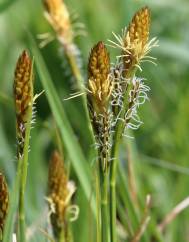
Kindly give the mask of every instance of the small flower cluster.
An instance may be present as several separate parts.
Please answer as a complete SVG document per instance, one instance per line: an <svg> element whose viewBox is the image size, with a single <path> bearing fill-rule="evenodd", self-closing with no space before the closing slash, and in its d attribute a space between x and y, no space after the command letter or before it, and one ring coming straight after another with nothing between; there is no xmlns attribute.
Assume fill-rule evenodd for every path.
<svg viewBox="0 0 189 242"><path fill-rule="evenodd" d="M98 149L99 147L99 155L102 159L102 165L103 170L106 169L109 158L110 139L111 123L111 115L110 102L113 89L113 81L110 74L110 60L109 55L105 46L102 42L98 42L91 51L90 58L89 56L88 71L88 104L89 110L96 138L97 144Z"/></svg>
<svg viewBox="0 0 189 242"><path fill-rule="evenodd" d="M55 32L56 36L56 37L61 44L63 48L64 52L71 53L79 57L79 51L77 47L74 43L74 38L79 35L85 35L85 25L77 21L78 17L76 14L70 14L66 5L64 1L62 0L44 0L45 14L45 16L47 20L53 28ZM42 47L44 46L54 39L54 38L51 34L47 33L48 34L43 34L38 37L43 40L40 45Z"/></svg>
<svg viewBox="0 0 189 242"><path fill-rule="evenodd" d="M29 117L32 112L33 100L33 76L32 65L32 61L26 51L23 51L23 52L19 58L16 65L13 92L14 90L14 97L16 112L16 127L17 131L18 147L18 157L22 157L23 153L24 142L25 138L26 124L30 118L31 117Z"/></svg>
<svg viewBox="0 0 189 242"><path fill-rule="evenodd" d="M46 9L45 15L47 19L54 29L60 42L64 45L65 48L71 48L69 47L73 45L73 40L74 36L73 31L71 24L70 16L68 10L66 6L62 0L44 0L44 5Z"/></svg>
<svg viewBox="0 0 189 242"><path fill-rule="evenodd" d="M76 189L74 184L72 183L74 182L69 181L68 178L64 165L64 163L60 155L57 151L54 151L54 152L50 161L49 167L48 188L48 199L50 211L50 217L53 230L55 237L58 238L62 232L62 231L66 230L67 223L68 219L74 220L78 215L78 212L76 206L71 206L70 203L71 198ZM68 218L69 212L71 212L74 217L70 218ZM69 210L73 208L73 210L71 211Z"/></svg>
<svg viewBox="0 0 189 242"><path fill-rule="evenodd" d="M142 123L138 114L138 109L140 105L144 103L147 98L148 100L147 94L151 88L144 84L144 79L135 76L137 69L142 70L141 66L142 62L149 61L153 63L154 58L148 55L152 48L157 46L158 41L154 38L149 41L150 21L150 11L148 7L145 7L136 12L128 28L124 29L122 36L118 36L114 34L115 38L117 39L118 43L111 41L109 42L115 47L121 49L121 54L117 58L116 66L112 66L114 79L116 83L115 87L113 94L113 100L115 119L115 125L118 119L120 119L125 123L125 135L128 128L137 129Z"/></svg>
<svg viewBox="0 0 189 242"><path fill-rule="evenodd" d="M113 34L118 42L109 41L112 47L120 49L121 53L117 58L116 64L110 68L110 62L109 55L105 46L102 42L99 42L91 51L88 64L88 81L87 88L88 104L93 128L96 136L97 146L100 156L108 158L108 153L111 146L111 134L115 132L118 122L119 121L123 122L123 135L126 134L128 129L137 129L142 123L137 111L140 105L144 103L147 98L148 100L147 94L150 89L144 82L144 79L136 77L135 74L138 68L142 71L140 64L145 61L149 61L153 62L153 57L148 56L148 54L153 47L157 46L157 41L155 38L149 41L150 20L150 12L148 8L144 7L135 14L128 28L124 29L122 36Z"/></svg>

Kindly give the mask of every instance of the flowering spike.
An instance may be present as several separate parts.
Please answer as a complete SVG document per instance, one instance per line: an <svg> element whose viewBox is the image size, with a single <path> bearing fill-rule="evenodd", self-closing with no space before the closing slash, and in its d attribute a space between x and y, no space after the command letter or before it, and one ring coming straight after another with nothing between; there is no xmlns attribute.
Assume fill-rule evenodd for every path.
<svg viewBox="0 0 189 242"><path fill-rule="evenodd" d="M17 62L15 73L14 84L13 88L15 105L16 111L16 116L17 136L19 145L19 154L22 154L25 135L25 131L26 127L25 126L28 120L31 113L32 113L33 97L33 78L32 61L27 52L24 50Z"/></svg>
<svg viewBox="0 0 189 242"><path fill-rule="evenodd" d="M16 114L18 118L19 116L20 121L25 122L27 119L27 114L29 106L31 106L33 93L33 85L31 80L32 62L27 52L24 50L18 60L15 72L14 87L15 102L16 110Z"/></svg>
<svg viewBox="0 0 189 242"><path fill-rule="evenodd" d="M9 200L8 189L5 179L5 178L0 172L0 240L2 239L3 233L3 229L5 222L6 217L8 210Z"/></svg>
<svg viewBox="0 0 189 242"><path fill-rule="evenodd" d="M144 47L145 46L147 42L149 37L150 21L150 11L148 7L144 7L135 14L129 26L128 30L127 30L130 36L130 41L133 42L137 40L137 41L141 42L142 47ZM127 40L125 40L125 44L128 45Z"/></svg>
<svg viewBox="0 0 189 242"><path fill-rule="evenodd" d="M92 104L94 110L92 110L98 113L102 113L107 107L108 102L111 94L112 92L112 83L109 75L110 71L110 60L109 55L105 46L103 42L98 42L91 51L90 58L89 56L88 71L88 78L89 76L88 87L89 92L88 96Z"/></svg>
<svg viewBox="0 0 189 242"><path fill-rule="evenodd" d="M47 19L54 29L55 30L60 41L64 46L66 48L70 47L72 45L74 36L71 24L70 17L68 10L63 0L44 0L44 5L46 9L46 17Z"/></svg>
<svg viewBox="0 0 189 242"><path fill-rule="evenodd" d="M147 45L149 36L150 22L150 12L148 7L144 7L135 14L123 38L123 56L124 66L126 74L127 75L131 73L133 68L134 68L138 65L139 65L141 59L145 56L148 51L148 47Z"/></svg>
<svg viewBox="0 0 189 242"><path fill-rule="evenodd" d="M68 208L70 200L72 195L75 191L75 187L72 182L71 184L68 180L68 177L65 170L63 161L61 157L57 151L55 151L52 156L49 166L48 188L49 190L48 195L48 199L50 207L52 211L51 216L51 221L53 228L54 233L57 238L58 238L62 229L64 228L66 220L66 209Z"/></svg>

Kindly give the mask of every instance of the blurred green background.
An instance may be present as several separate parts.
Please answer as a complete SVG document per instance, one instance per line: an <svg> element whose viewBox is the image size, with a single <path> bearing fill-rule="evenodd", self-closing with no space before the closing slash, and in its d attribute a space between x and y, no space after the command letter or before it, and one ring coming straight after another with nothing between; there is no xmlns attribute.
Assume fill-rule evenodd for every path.
<svg viewBox="0 0 189 242"><path fill-rule="evenodd" d="M128 23L135 11L146 4L150 7L152 14L151 37L158 37L160 46L153 51L152 55L157 57L157 66L146 63L143 67L143 73L138 72L138 76L144 77L151 90L149 95L150 99L140 110L140 116L144 123L134 134L135 139L130 141L132 148L133 158L138 188L138 192L143 200L147 193L152 194L153 200L152 216L159 222L175 206L189 194L189 134L188 130L189 124L189 0L183 0L92 0L84 0L80 1L74 0L65 1L70 11L79 13L79 22L85 23L87 35L78 37L76 41L81 52L82 67L84 75L87 76L87 62L90 49L97 41L102 40L107 43L107 39L112 39L112 32L119 33ZM29 48L28 39L28 31L32 34L38 44L37 35L43 33L52 32L51 28L44 17L42 2L38 0L16 0L6 1L0 0L0 140L0 170L5 173L10 184L14 178L16 162L15 117L12 89L15 64L17 59L23 48ZM54 121L45 95L42 95L37 102L37 112L36 123L32 132L27 195L27 215L29 224L36 221L45 201L46 185L48 170L48 162L51 152L54 148ZM41 50L41 51L53 81L62 99L74 91L74 82L70 76L70 72L60 51L58 41L54 41ZM76 135L87 157L89 157L92 143L85 129L85 122L79 100L75 99L67 102L62 102ZM165 242L189 242L189 209L185 209L167 228L165 235ZM76 177L73 173L79 192L75 199L80 206L81 212L79 219L75 226L81 226L81 238L76 239L76 242L87 241L85 235L91 231L85 231L84 216L88 216L89 211L85 207L84 197ZM44 89L36 72L35 83L36 93ZM116 52L110 48L113 63ZM93 158L88 158L91 163Z"/></svg>

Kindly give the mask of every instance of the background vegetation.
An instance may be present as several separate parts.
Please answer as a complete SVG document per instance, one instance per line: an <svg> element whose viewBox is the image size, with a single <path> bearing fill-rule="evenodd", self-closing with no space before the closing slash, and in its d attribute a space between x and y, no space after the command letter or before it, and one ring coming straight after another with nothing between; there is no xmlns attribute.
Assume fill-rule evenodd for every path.
<svg viewBox="0 0 189 242"><path fill-rule="evenodd" d="M76 11L79 16L79 20L85 24L87 36L77 37L77 42L82 54L83 71L86 75L88 55L91 47L99 40L105 41L112 38L112 31L118 33L129 21L136 10L145 5L149 6L152 12L152 18L151 37L158 36L160 47L153 51L153 56L158 57L157 66L146 64L143 75L147 78L146 83L151 87L150 101L145 104L140 111L144 125L134 133L135 139L125 141L130 153L134 168L137 186L137 193L140 201L144 202L146 194L151 193L153 201L153 205L151 213L152 219L157 222L162 220L169 211L181 201L188 196L189 176L188 160L189 154L189 140L188 136L189 116L189 110L188 106L189 100L189 50L188 46L189 40L189 28L188 24L189 4L187 0L137 0L105 0L81 1L71 0L67 2L70 11ZM18 0L4 1L0 0L0 6L0 148L0 170L4 172L11 187L14 180L16 163L15 158L16 151L15 128L15 115L12 90L14 70L16 61L23 48L31 48L28 39L28 31L39 42L36 38L37 34L53 31L43 16L43 8L40 0ZM32 131L31 148L29 155L29 173L26 196L27 220L28 226L41 221L45 222L43 211L47 184L48 164L51 152L55 146L54 137L55 124L46 95L42 95L37 102L37 115L35 127ZM60 51L58 41L54 41L40 51L61 99L73 92L74 81L70 76L70 71ZM87 125L83 115L79 98L63 102L62 103L84 153L92 167L95 158L91 155L92 140L86 129ZM75 233L77 242L91 241L91 233L96 233L91 229L89 201L86 199L76 171L71 167L71 176L75 181L78 188L74 201L80 206L80 215L78 220L73 224L73 228L80 236ZM166 242L189 241L189 209L185 209L166 229L164 238ZM41 78L36 71L35 84L35 89L38 93L44 88L41 82ZM36 231L32 241L43 241L40 232ZM124 146L122 150L124 163L129 151ZM67 161L69 161L69 154L65 154ZM83 166L87 166L84 162Z"/></svg>

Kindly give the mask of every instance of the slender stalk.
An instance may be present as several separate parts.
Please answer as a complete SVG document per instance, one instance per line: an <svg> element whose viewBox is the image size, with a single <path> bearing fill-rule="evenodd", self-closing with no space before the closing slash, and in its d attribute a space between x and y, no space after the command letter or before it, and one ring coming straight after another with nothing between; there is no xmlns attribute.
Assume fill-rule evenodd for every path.
<svg viewBox="0 0 189 242"><path fill-rule="evenodd" d="M111 152L111 156L112 160L110 167L110 224L111 238L111 242L117 242L116 229L116 181L117 167L119 159L119 148L122 137L123 132L124 130L125 124L123 120L127 109L128 103L128 99L127 99L130 89L130 87L128 87L126 93L125 91L124 99L123 108L119 118L117 122L115 133L113 139L113 144Z"/></svg>
<svg viewBox="0 0 189 242"><path fill-rule="evenodd" d="M62 230L59 237L59 242L66 242L65 237L65 233L63 228Z"/></svg>
<svg viewBox="0 0 189 242"><path fill-rule="evenodd" d="M24 197L26 185L27 177L28 158L29 147L30 133L31 129L32 111L32 106L31 104L30 108L28 120L26 125L26 129L23 154L21 161L22 165L22 175L20 181L20 185L19 204L19 216L20 234L20 240L21 242L25 242L26 241L25 226L25 207L24 203L25 199Z"/></svg>
<svg viewBox="0 0 189 242"><path fill-rule="evenodd" d="M74 76L76 79L78 88L81 90L83 89L83 83L84 81L79 67L78 66L77 59L76 61L76 56L69 51L66 51L66 55L68 59L70 66Z"/></svg>
<svg viewBox="0 0 189 242"><path fill-rule="evenodd" d="M69 51L66 51L66 55L68 60L73 74L75 78L77 83L77 87L81 93L81 99L83 106L86 118L87 123L90 123L89 110L88 112L87 102L86 93L84 89L84 79L81 73L80 69L78 65L77 60L75 55ZM94 144L95 142L95 140L94 135L91 129L89 129L91 138L93 142Z"/></svg>
<svg viewBox="0 0 189 242"><path fill-rule="evenodd" d="M108 203L108 173L106 170L104 173L100 167L100 182L101 200L101 224L102 228L101 233L101 238L102 242L109 242L109 220ZM101 164L98 165L101 167Z"/></svg>
<svg viewBox="0 0 189 242"><path fill-rule="evenodd" d="M58 127L54 119L55 133L55 138L58 149L60 153L61 157L64 157L63 152L63 146L61 138L61 135Z"/></svg>
<svg viewBox="0 0 189 242"><path fill-rule="evenodd" d="M96 240L98 242L102 242L101 239L101 231L100 220L101 216L100 201L100 187L99 178L99 174L98 172L94 172L97 174L95 174L96 186L96 208L97 212L96 227L96 233L97 231ZM98 171L98 168L97 169Z"/></svg>
<svg viewBox="0 0 189 242"><path fill-rule="evenodd" d="M116 177L118 160L119 150L119 146L120 140L122 133L123 125L122 121L117 121L119 122L117 126L114 139L114 143L112 149L112 156L110 157L113 157L112 163L110 167L110 228L111 242L116 242L116 219Z"/></svg>
<svg viewBox="0 0 189 242"><path fill-rule="evenodd" d="M17 208L18 201L18 197L19 189L20 179L22 172L21 160L18 161L18 166L16 175L14 183L14 186L12 192L9 194L11 195L10 202L10 206L8 212L7 219L6 219L4 231L3 236L3 242L7 242L11 241L12 232L14 221L14 215Z"/></svg>

